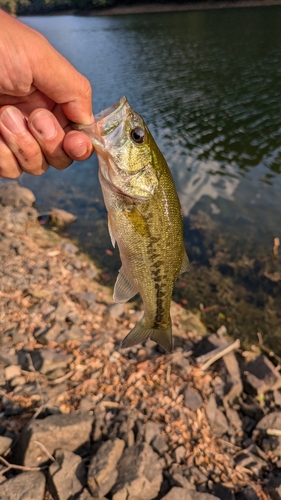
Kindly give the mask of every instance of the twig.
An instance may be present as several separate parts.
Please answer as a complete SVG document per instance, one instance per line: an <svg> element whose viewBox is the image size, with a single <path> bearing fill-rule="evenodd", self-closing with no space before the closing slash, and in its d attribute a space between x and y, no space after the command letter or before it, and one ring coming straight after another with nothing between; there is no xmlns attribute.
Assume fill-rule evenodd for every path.
<svg viewBox="0 0 281 500"><path fill-rule="evenodd" d="M32 441L37 444L47 456L50 460L54 462L55 460L55 459L47 449L42 443L36 440Z"/></svg>
<svg viewBox="0 0 281 500"><path fill-rule="evenodd" d="M10 469L14 469L24 471L39 471L43 470L47 468L47 466L37 467L29 467L13 464L11 464L7 461L1 456L0 457L0 462L1 462L7 467L4 469L0 470L0 475L2 475L9 471Z"/></svg>
<svg viewBox="0 0 281 500"><path fill-rule="evenodd" d="M70 378L75 372L75 370L72 370L70 371L64 375L55 379L51 381L50 382L51 385L56 385L61 383Z"/></svg>
<svg viewBox="0 0 281 500"><path fill-rule="evenodd" d="M209 353L208 352L208 357L209 359L200 367L202 371L204 371L212 364L216 361L234 350L239 349L240 345L240 341L238 338L237 340L230 343L225 346L222 346L215 349ZM202 358L203 356L199 357L201 358L197 358L197 362L202 362Z"/></svg>
<svg viewBox="0 0 281 500"><path fill-rule="evenodd" d="M279 437L281 436L281 431L280 429L276 429L270 428L266 430L266 433L269 435Z"/></svg>

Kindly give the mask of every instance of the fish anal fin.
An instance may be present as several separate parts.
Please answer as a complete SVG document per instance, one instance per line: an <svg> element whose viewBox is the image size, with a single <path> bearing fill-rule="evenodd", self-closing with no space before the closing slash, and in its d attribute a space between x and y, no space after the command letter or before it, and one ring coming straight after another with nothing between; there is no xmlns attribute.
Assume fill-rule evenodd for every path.
<svg viewBox="0 0 281 500"><path fill-rule="evenodd" d="M142 318L129 333L125 338L122 343L123 348L131 347L137 344L145 341L149 338L157 343L167 351L172 351L172 331L171 326L165 329L146 328L145 322Z"/></svg>
<svg viewBox="0 0 281 500"><path fill-rule="evenodd" d="M141 213L137 208L137 207L134 206L129 209L124 211L124 214L129 220L133 226L135 230L139 235L149 237L150 235L149 227L147 222Z"/></svg>
<svg viewBox="0 0 281 500"><path fill-rule="evenodd" d="M114 237L112 228L112 224L109 214L108 215L108 228L111 241L114 248L115 248L116 241Z"/></svg>
<svg viewBox="0 0 281 500"><path fill-rule="evenodd" d="M138 293L138 291L129 279L124 272L122 267L121 267L114 287L113 300L118 303L124 303L126 302L133 297Z"/></svg>
<svg viewBox="0 0 281 500"><path fill-rule="evenodd" d="M184 251L184 255L180 271L179 270L179 274L185 273L188 269L190 264L189 262L188 255L187 257L186 251Z"/></svg>

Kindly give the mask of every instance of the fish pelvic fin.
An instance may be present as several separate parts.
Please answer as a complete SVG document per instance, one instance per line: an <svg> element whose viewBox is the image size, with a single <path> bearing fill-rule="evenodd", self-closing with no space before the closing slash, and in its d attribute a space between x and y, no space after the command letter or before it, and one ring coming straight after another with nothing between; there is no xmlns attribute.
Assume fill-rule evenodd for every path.
<svg viewBox="0 0 281 500"><path fill-rule="evenodd" d="M170 325L165 329L148 328L146 324L144 319L141 319L129 333L125 338L122 343L123 348L131 347L135 345L143 342L150 338L152 340L159 344L163 348L168 351L172 351L172 329Z"/></svg>
<svg viewBox="0 0 281 500"><path fill-rule="evenodd" d="M181 274L185 273L188 269L190 264L189 265L189 260L185 250L184 255L180 271L179 270L179 274Z"/></svg>
<svg viewBox="0 0 281 500"><path fill-rule="evenodd" d="M138 293L138 291L133 284L126 275L123 270L123 267L121 267L118 274L114 289L113 298L113 300L117 303L124 303L126 302L133 297Z"/></svg>

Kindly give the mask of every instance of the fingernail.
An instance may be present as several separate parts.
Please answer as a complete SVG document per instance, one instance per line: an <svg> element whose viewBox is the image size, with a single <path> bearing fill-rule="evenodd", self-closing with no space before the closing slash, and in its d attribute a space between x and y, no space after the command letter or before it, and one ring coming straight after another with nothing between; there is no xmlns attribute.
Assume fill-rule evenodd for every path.
<svg viewBox="0 0 281 500"><path fill-rule="evenodd" d="M43 139L51 139L57 134L57 130L53 119L49 114L47 114L42 113L37 115L31 120L31 124L37 132L41 135Z"/></svg>
<svg viewBox="0 0 281 500"><path fill-rule="evenodd" d="M84 156L87 152L88 151L88 147L86 143L82 142L71 148L71 151L72 155L78 158Z"/></svg>
<svg viewBox="0 0 281 500"><path fill-rule="evenodd" d="M6 108L1 115L1 121L2 123L6 128L7 129L14 134L22 134L20 133L26 132L27 128L26 125L26 121L21 112L16 108Z"/></svg>

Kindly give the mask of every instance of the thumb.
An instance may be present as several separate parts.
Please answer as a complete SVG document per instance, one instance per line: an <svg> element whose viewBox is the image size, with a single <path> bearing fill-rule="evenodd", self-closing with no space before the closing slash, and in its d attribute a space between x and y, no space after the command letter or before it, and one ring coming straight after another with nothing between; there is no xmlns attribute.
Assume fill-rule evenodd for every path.
<svg viewBox="0 0 281 500"><path fill-rule="evenodd" d="M88 124L94 121L92 110L92 93L91 86L87 78L77 71L61 54L56 51L42 35L39 35L41 46L37 51L33 51L31 63L33 71L33 85L39 90L61 106L67 118L75 123Z"/></svg>

